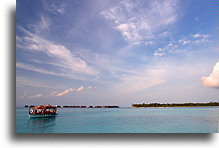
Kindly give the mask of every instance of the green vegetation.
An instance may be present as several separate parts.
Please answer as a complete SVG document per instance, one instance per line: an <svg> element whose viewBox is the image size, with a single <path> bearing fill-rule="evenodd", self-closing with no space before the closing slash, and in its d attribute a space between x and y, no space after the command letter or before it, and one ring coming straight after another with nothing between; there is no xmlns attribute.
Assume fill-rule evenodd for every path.
<svg viewBox="0 0 219 148"><path fill-rule="evenodd" d="M212 106L211 107L215 106L219 106L219 102L210 102L208 103L178 103L164 104L156 103L144 104L146 103L138 104L132 104L132 107L138 108L141 107L208 107Z"/></svg>

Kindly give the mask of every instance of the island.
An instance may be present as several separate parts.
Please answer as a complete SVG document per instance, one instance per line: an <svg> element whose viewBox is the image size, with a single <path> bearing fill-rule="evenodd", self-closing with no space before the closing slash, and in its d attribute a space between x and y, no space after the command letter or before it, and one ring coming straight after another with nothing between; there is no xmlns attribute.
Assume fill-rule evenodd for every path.
<svg viewBox="0 0 219 148"><path fill-rule="evenodd" d="M164 104L158 103L154 103L144 104L146 103L138 104L132 104L130 105L134 108L142 108L157 107L215 107L219 106L219 102L211 102L207 103L170 103Z"/></svg>
<svg viewBox="0 0 219 148"><path fill-rule="evenodd" d="M102 106L101 105L97 106L86 106L82 105L84 106L72 105L62 105L64 106L58 105L54 105L58 108L119 108L119 106L118 105L114 105ZM34 105L27 105L23 106L27 108L28 107L34 107Z"/></svg>

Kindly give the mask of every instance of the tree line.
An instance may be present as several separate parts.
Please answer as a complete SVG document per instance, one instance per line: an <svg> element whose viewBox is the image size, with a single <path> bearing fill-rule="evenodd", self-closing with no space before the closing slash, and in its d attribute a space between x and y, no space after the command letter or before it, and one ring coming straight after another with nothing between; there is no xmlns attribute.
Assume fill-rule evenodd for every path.
<svg viewBox="0 0 219 148"><path fill-rule="evenodd" d="M215 106L219 106L219 102L211 102L207 103L170 103L172 104L167 103L167 104L154 103L144 104L146 103L138 104L132 104L132 107L138 107L136 108L141 107L204 107Z"/></svg>

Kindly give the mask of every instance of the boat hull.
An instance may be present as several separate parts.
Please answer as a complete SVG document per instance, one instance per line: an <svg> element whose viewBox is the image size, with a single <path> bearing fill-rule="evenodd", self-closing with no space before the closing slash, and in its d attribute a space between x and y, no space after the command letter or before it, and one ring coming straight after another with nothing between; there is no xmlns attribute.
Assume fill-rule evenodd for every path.
<svg viewBox="0 0 219 148"><path fill-rule="evenodd" d="M58 115L56 114L29 114L29 118L42 118L55 117Z"/></svg>

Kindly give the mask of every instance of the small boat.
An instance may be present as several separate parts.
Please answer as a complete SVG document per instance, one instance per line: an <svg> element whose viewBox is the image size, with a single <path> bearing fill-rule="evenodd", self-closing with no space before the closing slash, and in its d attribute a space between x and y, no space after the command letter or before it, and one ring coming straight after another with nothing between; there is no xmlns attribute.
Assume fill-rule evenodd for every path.
<svg viewBox="0 0 219 148"><path fill-rule="evenodd" d="M48 105L34 106L30 106L29 109L29 117L32 118L40 118L51 117L55 117L57 114L57 107L55 106L51 106L49 103Z"/></svg>

